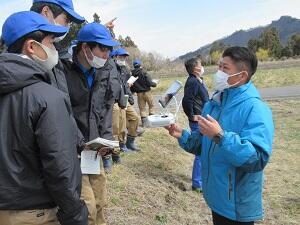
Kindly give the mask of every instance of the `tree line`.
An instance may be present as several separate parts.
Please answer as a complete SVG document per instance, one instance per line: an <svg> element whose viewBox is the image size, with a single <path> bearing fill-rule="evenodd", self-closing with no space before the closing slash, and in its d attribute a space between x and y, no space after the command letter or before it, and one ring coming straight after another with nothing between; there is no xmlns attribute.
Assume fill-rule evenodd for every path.
<svg viewBox="0 0 300 225"><path fill-rule="evenodd" d="M247 47L257 54L257 56L260 61L265 61L273 59L277 60L287 58L300 56L300 34L293 34L289 39L286 45L281 45L280 38L278 30L274 27L268 28L264 30L258 38L253 38L248 41ZM216 64L220 58L223 51L229 46L220 41L217 41L213 43L208 57L204 58L203 60L206 65Z"/></svg>

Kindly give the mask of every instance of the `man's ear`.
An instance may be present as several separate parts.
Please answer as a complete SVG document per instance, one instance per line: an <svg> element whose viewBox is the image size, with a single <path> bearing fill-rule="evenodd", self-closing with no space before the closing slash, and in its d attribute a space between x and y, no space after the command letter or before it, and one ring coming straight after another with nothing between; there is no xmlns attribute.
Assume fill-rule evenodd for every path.
<svg viewBox="0 0 300 225"><path fill-rule="evenodd" d="M244 70L242 73L242 79L244 83L247 83L249 78L249 74L247 70Z"/></svg>
<svg viewBox="0 0 300 225"><path fill-rule="evenodd" d="M84 54L85 55L91 60L93 60L92 51L88 45L87 43L83 43L82 45L82 49L81 49Z"/></svg>
<svg viewBox="0 0 300 225"><path fill-rule="evenodd" d="M54 17L52 12L50 8L48 7L50 6L44 6L42 9L41 14L47 18L49 21L50 19L54 20Z"/></svg>
<svg viewBox="0 0 300 225"><path fill-rule="evenodd" d="M28 56L30 56L34 54L34 41L33 39L29 39L25 41L24 44L22 53Z"/></svg>

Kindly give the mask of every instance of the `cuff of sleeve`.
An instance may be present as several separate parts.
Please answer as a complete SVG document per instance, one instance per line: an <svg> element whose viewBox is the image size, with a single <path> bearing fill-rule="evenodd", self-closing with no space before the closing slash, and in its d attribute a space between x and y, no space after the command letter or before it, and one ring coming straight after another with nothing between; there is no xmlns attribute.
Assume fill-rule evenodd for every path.
<svg viewBox="0 0 300 225"><path fill-rule="evenodd" d="M189 117L189 121L194 122L194 115L190 115Z"/></svg>
<svg viewBox="0 0 300 225"><path fill-rule="evenodd" d="M232 142L232 140L231 140L234 134L233 132L222 131L224 132L223 138L222 138L220 143L220 147L223 148L227 149L229 146L230 148L230 146Z"/></svg>
<svg viewBox="0 0 300 225"><path fill-rule="evenodd" d="M180 146L182 146L182 144L187 143L188 137L189 139L190 134L187 130L183 130L182 135L178 140Z"/></svg>
<svg viewBox="0 0 300 225"><path fill-rule="evenodd" d="M85 141L86 140L82 139L81 138L80 143L77 144L77 153L80 155L83 150L84 150L85 146Z"/></svg>

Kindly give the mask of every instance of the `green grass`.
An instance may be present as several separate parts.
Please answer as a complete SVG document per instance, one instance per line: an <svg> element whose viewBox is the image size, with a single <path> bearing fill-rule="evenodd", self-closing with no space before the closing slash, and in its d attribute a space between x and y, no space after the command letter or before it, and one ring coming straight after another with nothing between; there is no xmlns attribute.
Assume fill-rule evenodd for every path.
<svg viewBox="0 0 300 225"><path fill-rule="evenodd" d="M252 79L254 83L258 88L279 87L294 85L300 85L300 67L289 67L291 68L286 68L268 69L258 70L256 74L254 75ZM160 94L166 91L171 84L175 80L179 80L184 84L187 78L186 76L178 75L176 76L172 76L172 78L161 78L158 87L152 89L154 94ZM212 74L207 74L203 76L207 85L210 90L212 89Z"/></svg>
<svg viewBox="0 0 300 225"><path fill-rule="evenodd" d="M106 211L109 225L135 224L140 225L157 225L164 224L173 225L198 224L202 225L212 224L210 212L203 199L201 194L191 191L191 175L193 156L182 151L178 146L177 141L170 137L165 129L147 129L142 138L137 140L143 152L135 154L128 154L123 156L123 165L113 166L113 173L108 176L109 205ZM272 157L265 170L265 186L264 193L265 219L259 224L272 225L295 225L300 223L300 113L300 99L290 99L282 101L270 101L269 104L273 111L276 131ZM182 112L178 120L185 128L188 124Z"/></svg>

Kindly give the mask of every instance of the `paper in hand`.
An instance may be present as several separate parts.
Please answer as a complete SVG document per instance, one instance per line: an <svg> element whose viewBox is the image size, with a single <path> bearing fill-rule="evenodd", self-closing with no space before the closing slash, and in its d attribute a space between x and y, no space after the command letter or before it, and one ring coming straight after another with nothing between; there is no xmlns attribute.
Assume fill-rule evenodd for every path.
<svg viewBox="0 0 300 225"><path fill-rule="evenodd" d="M99 175L100 173L100 156L97 156L97 153L94 151L86 150L81 152L81 168L82 174L92 174Z"/></svg>
<svg viewBox="0 0 300 225"><path fill-rule="evenodd" d="M138 77L131 76L127 81L128 84L132 85L138 78Z"/></svg>
<svg viewBox="0 0 300 225"><path fill-rule="evenodd" d="M88 149L96 151L97 150L100 148L105 147L113 148L117 148L119 147L119 143L118 141L114 141L105 139L99 137L91 141L86 143L86 145L88 148Z"/></svg>

